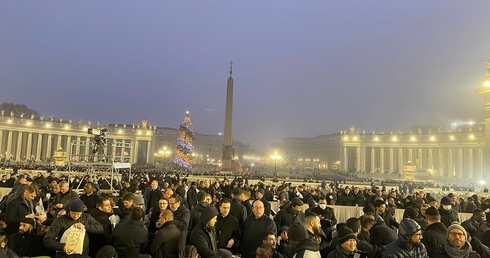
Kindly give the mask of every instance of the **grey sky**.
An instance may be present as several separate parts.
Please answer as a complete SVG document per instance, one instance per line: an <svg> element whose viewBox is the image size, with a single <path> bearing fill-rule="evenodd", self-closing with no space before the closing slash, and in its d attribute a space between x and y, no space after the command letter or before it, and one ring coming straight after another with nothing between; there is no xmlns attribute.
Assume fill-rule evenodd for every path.
<svg viewBox="0 0 490 258"><path fill-rule="evenodd" d="M10 1L0 3L0 102L23 103L47 116L115 123L139 123L144 117L153 125L177 127L185 115L185 110L190 110L195 132L213 134L223 131L224 110L229 61L234 60L235 95L234 100L234 138L261 148L288 136L311 137L340 131L352 124L367 130L409 130L411 125L429 123L448 126L454 120L482 120L484 103L473 93L485 73L484 62L490 55L489 14L490 0L465 1L448 0L428 1L119 1Z"/></svg>

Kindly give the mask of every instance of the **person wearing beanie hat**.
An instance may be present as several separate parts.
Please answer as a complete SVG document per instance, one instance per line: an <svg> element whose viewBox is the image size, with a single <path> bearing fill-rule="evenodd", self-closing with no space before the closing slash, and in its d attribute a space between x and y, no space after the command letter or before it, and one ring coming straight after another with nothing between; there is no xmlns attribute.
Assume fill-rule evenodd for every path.
<svg viewBox="0 0 490 258"><path fill-rule="evenodd" d="M217 236L216 238L215 226L217 219L218 212L214 206L208 206L201 212L199 224L195 226L190 235L189 239L189 243L195 246L200 256L204 258L218 257Z"/></svg>
<svg viewBox="0 0 490 258"><path fill-rule="evenodd" d="M400 223L398 230L398 239L397 239L386 246L383 252L382 257L404 257L425 258L429 257L426 249L424 245L421 241L423 237L420 225L412 219L408 218L404 218Z"/></svg>
<svg viewBox="0 0 490 258"><path fill-rule="evenodd" d="M441 217L438 209L433 207L429 207L425 213L426 220L428 224L427 228L423 233L423 237L422 242L425 246L428 253L429 257L431 257L436 249L438 247L445 243L447 236L447 228L441 221Z"/></svg>
<svg viewBox="0 0 490 258"><path fill-rule="evenodd" d="M303 206L303 202L298 198L294 197L291 201L284 205L284 206L277 214L274 219L275 222L278 229L283 226L289 226L296 222L304 223L305 219L305 215L303 211L302 210Z"/></svg>
<svg viewBox="0 0 490 258"><path fill-rule="evenodd" d="M339 236L338 243L335 250L331 251L326 258L359 257L367 257L367 253L358 251L357 248L357 241L356 236L352 230L344 224L339 226L338 232Z"/></svg>
<svg viewBox="0 0 490 258"><path fill-rule="evenodd" d="M65 257L76 251L73 245L68 245L60 242L60 237L71 227L78 229L85 229L86 233L83 239L83 247L80 254L84 256L88 256L89 248L89 234L102 234L104 230L103 226L89 214L83 212L84 206L82 201L75 197L69 204L68 212L64 215L57 217L52 223L43 240L44 246L49 249L57 251L57 257Z"/></svg>
<svg viewBox="0 0 490 258"><path fill-rule="evenodd" d="M455 211L452 207L452 203L450 198L446 196L441 199L441 206L439 207L439 211L441 218L441 222L447 227L449 227L454 221L459 222L459 217L458 212Z"/></svg>
<svg viewBox="0 0 490 258"><path fill-rule="evenodd" d="M294 222L289 228L288 232L292 250L293 252L293 257L298 258L310 257L319 258L321 257L319 244L315 238L310 237L307 230L303 224L298 222Z"/></svg>
<svg viewBox="0 0 490 258"><path fill-rule="evenodd" d="M451 257L474 258L481 256L475 251L473 251L472 246L468 240L468 235L465 229L458 223L453 223L448 227L447 234L447 238L444 244L435 250L433 257L439 258L440 257Z"/></svg>
<svg viewBox="0 0 490 258"><path fill-rule="evenodd" d="M28 218L22 218L17 232L10 236L7 247L16 252L19 257L23 257L25 256L30 257L37 256L45 254L44 246L42 246L42 236L36 234L36 231L34 230L35 220Z"/></svg>

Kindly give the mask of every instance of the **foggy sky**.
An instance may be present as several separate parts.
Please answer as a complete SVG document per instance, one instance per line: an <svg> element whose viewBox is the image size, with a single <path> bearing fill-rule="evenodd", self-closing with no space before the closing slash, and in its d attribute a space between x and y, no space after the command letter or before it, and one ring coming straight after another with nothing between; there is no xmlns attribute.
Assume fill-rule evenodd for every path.
<svg viewBox="0 0 490 258"><path fill-rule="evenodd" d="M186 110L190 111L195 133L216 134L223 131L226 88L230 60L234 61L234 139L266 150L272 142L288 137L307 137L338 132L354 125L363 130L409 130L413 124L434 124L446 127L453 121L483 120L483 102L474 92L485 74L485 62L490 56L490 0L465 1L455 0L415 1L296 1L289 0L247 1L150 1L105 0L101 1L10 1L0 3L0 102L22 103L48 117L107 123L139 123L146 118L150 124L177 128L182 121Z"/></svg>

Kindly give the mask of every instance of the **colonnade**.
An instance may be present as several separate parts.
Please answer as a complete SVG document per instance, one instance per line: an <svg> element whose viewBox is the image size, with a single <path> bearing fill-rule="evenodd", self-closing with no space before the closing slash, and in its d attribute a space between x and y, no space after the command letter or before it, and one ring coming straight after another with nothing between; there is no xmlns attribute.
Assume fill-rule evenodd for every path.
<svg viewBox="0 0 490 258"><path fill-rule="evenodd" d="M427 147L415 146L361 146L363 145L354 146L344 145L343 148L341 161L343 171L355 170L359 172L372 173L380 173L403 172L403 166L410 163L416 166L417 170L425 170L431 172L431 176L481 179L483 175L484 165L483 150L484 146L433 146Z"/></svg>
<svg viewBox="0 0 490 258"><path fill-rule="evenodd" d="M51 131L43 130L25 130L21 131L13 130L4 130L0 129L0 157L17 161L24 160L40 161L52 158L57 149L62 148L66 153L69 159L75 161L87 161L90 154L91 156L94 143L93 135L64 132L59 135L56 130ZM152 148L151 139L144 140L129 136L129 139L125 137L108 138L106 144L104 144L104 152L106 156L110 156L119 161L133 163L137 162L140 146L146 154L146 162L150 162Z"/></svg>

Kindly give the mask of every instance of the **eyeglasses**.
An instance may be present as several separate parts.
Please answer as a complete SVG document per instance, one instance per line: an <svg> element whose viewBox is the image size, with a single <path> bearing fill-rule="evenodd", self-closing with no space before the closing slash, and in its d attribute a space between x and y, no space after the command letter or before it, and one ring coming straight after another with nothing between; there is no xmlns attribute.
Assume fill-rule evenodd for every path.
<svg viewBox="0 0 490 258"><path fill-rule="evenodd" d="M453 236L451 237L456 237L457 236L461 238L466 235L463 233L454 232L450 232L449 235Z"/></svg>

